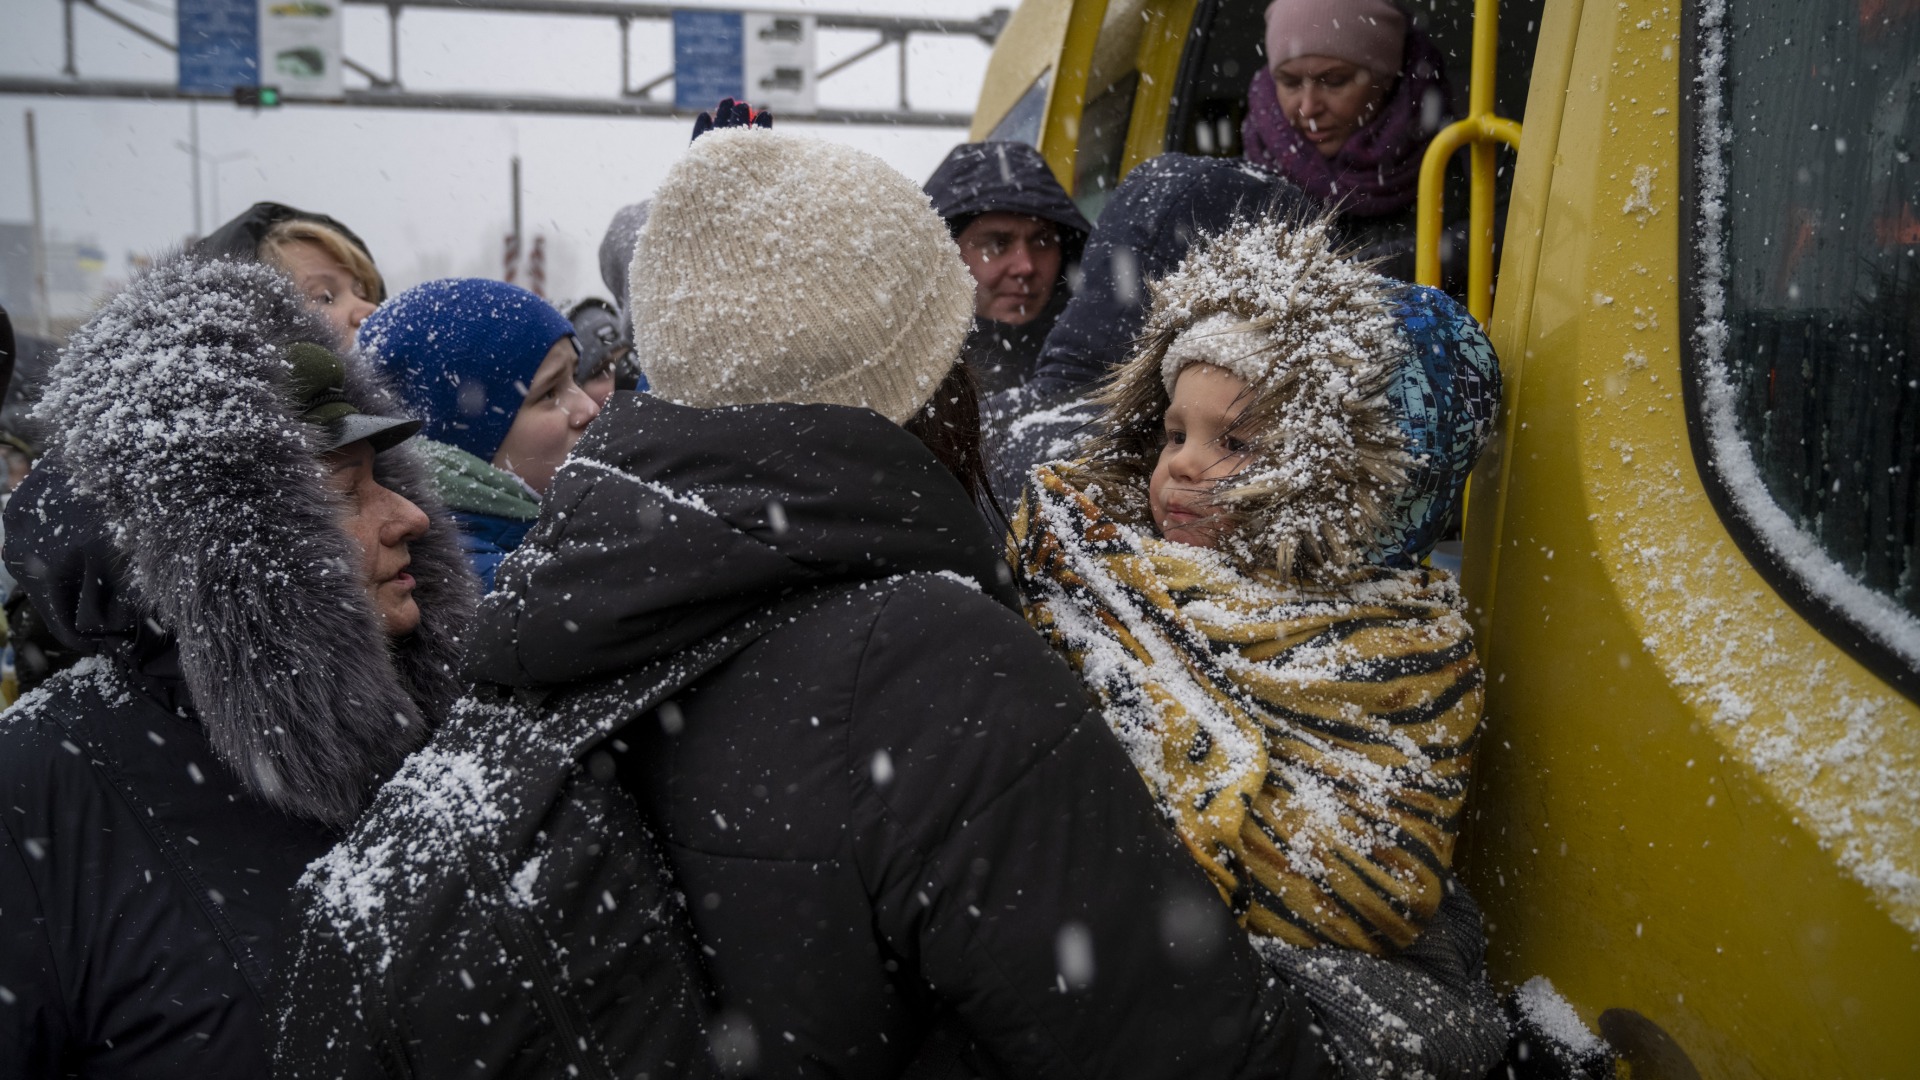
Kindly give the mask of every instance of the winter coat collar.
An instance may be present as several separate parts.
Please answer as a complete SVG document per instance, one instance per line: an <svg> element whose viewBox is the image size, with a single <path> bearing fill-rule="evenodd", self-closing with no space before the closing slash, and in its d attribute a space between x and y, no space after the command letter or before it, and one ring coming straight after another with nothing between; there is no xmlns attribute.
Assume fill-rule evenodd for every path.
<svg viewBox="0 0 1920 1080"><path fill-rule="evenodd" d="M37 416L52 427L46 477L6 509L7 561L62 641L86 651L113 655L136 668L174 650L182 683L215 752L254 794L284 810L336 825L354 817L367 794L420 742L456 695L461 636L471 612L472 582L454 532L414 453L403 445L380 455L375 468L383 483L429 512L429 534L410 546L421 628L397 643L386 640L351 569L358 563L315 457L321 433L294 417L286 348L299 341L326 341L326 330L282 275L262 265L184 258L167 261L112 298L75 336L52 373ZM348 357L346 395L364 413L392 415L398 406L362 361ZM70 483L73 500L51 495Z"/></svg>
<svg viewBox="0 0 1920 1080"><path fill-rule="evenodd" d="M415 440L414 447L430 468L436 489L451 511L516 521L533 521L539 514L539 496L515 474L492 465L473 454L452 445L421 437Z"/></svg>
<svg viewBox="0 0 1920 1080"><path fill-rule="evenodd" d="M969 581L1010 606L1017 604L997 542L960 486L917 439L871 410L838 406L771 404L695 410L636 393L620 396L589 429L547 492L540 521L500 569L494 592L482 601L469 668L475 679L522 687L551 686L618 673L678 651L744 615L795 591L834 585L856 586L907 572L947 573Z"/></svg>

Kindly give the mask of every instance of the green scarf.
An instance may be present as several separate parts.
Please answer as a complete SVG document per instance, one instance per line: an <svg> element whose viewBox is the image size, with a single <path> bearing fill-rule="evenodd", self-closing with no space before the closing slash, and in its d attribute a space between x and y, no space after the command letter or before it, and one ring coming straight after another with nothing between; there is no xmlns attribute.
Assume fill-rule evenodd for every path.
<svg viewBox="0 0 1920 1080"><path fill-rule="evenodd" d="M1066 656L1100 700L1104 716L1184 842L1251 932L1302 946L1337 945L1383 955L1408 945L1441 902L1482 712L1482 673L1453 580L1440 571L1363 568L1336 582L1306 583L1269 572L1244 573L1220 554L1137 531L1107 516L1077 465L1056 463L1036 468L1028 499L1015 516L1011 554L1031 622Z"/></svg>
<svg viewBox="0 0 1920 1080"><path fill-rule="evenodd" d="M534 520L539 516L540 504L538 498L520 478L454 446L421 437L412 441L433 473L436 488L450 510L516 520Z"/></svg>

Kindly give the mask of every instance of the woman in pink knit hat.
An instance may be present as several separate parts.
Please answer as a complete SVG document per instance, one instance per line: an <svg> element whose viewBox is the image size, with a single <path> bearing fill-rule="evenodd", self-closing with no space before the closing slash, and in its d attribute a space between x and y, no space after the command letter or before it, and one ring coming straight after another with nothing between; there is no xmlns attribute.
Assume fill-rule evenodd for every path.
<svg viewBox="0 0 1920 1080"><path fill-rule="evenodd" d="M1344 232L1372 254L1390 258L1381 269L1392 276L1410 278L1417 180L1426 145L1451 112L1451 94L1441 58L1431 41L1390 0L1272 0L1265 12L1265 63L1252 80L1242 132L1246 158L1276 171L1339 212Z"/></svg>

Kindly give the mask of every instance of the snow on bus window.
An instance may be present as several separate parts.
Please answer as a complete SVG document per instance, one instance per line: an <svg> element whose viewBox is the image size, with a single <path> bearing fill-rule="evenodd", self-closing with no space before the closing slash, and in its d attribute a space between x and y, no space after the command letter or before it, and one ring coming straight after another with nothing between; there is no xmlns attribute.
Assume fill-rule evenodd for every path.
<svg viewBox="0 0 1920 1080"><path fill-rule="evenodd" d="M1701 413L1713 466L1729 500L1773 558L1807 591L1911 669L1920 670L1920 167L1920 7L1914 0L1866 0L1845 6L1790 0L1719 0L1701 6L1697 72L1699 325L1695 327Z"/></svg>

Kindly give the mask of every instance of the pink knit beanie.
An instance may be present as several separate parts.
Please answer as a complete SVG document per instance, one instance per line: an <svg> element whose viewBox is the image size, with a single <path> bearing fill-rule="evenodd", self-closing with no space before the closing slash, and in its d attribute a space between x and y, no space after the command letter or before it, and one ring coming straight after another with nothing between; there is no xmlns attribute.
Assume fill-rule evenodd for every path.
<svg viewBox="0 0 1920 1080"><path fill-rule="evenodd" d="M1388 0L1272 0L1266 10L1265 45L1269 69L1301 56L1325 56L1352 63L1384 76L1397 76L1402 65L1406 32L1406 16Z"/></svg>

